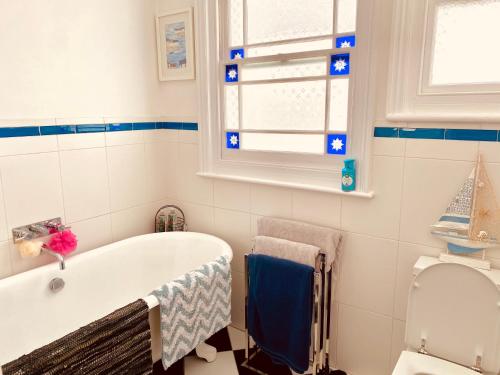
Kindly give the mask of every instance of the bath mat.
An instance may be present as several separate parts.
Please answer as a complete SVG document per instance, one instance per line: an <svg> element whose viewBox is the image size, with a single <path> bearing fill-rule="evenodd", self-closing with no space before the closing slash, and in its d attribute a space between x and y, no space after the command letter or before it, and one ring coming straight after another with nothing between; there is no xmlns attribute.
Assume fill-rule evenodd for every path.
<svg viewBox="0 0 500 375"><path fill-rule="evenodd" d="M231 318L231 273L229 261L224 257L219 257L216 261L211 262L168 283L153 292L160 302L162 349L162 362L165 370L178 360L186 355L198 345L220 330L230 324Z"/></svg>
<svg viewBox="0 0 500 375"><path fill-rule="evenodd" d="M49 344L3 366L2 370L4 375L49 375L70 374L75 375L120 374L141 375L152 374L151 336L148 317L148 307L143 300L138 300L92 323Z"/></svg>

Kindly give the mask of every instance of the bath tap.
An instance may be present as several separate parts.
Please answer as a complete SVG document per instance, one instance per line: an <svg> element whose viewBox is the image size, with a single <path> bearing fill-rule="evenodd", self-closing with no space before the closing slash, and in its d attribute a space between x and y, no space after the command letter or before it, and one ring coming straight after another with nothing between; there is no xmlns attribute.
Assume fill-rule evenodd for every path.
<svg viewBox="0 0 500 375"><path fill-rule="evenodd" d="M60 267L61 271L65 269L65 260L64 256L60 254L49 249L48 247L44 246L42 247L42 251L53 256L54 257L58 260Z"/></svg>

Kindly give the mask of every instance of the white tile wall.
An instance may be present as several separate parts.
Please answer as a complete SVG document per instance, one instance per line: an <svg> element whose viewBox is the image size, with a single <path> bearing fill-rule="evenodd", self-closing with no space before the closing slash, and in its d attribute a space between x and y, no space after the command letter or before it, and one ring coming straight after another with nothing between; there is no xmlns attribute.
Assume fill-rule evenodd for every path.
<svg viewBox="0 0 500 375"><path fill-rule="evenodd" d="M50 257L43 256L33 259L22 259L11 242L11 229L17 226L59 216L72 227L79 241L76 253L87 251L120 239L154 231L153 219L156 211L161 205L168 203L180 203L189 216L192 229L212 233L214 226L211 191L204 199L211 204L203 206L176 200L178 175L177 168L184 168L179 163L180 157L177 139L180 132L176 130L153 130L134 132L118 132L118 136L101 133L0 139L0 279L53 261ZM60 124L103 123L103 119L66 119ZM206 186L212 183L200 178L200 189L190 189L195 202L198 192L204 197ZM185 158L189 173L193 174L197 167L197 157ZM195 148L196 144L186 144L186 156ZM185 140L191 137L186 133ZM53 121L41 124L48 125Z"/></svg>

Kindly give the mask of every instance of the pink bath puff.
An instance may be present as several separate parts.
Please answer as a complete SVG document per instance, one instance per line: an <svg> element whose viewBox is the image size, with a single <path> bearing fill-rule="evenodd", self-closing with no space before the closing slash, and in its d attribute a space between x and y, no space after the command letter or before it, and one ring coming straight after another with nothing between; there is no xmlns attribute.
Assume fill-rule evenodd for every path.
<svg viewBox="0 0 500 375"><path fill-rule="evenodd" d="M47 244L47 247L53 251L58 253L62 255L68 255L76 249L77 245L77 239L75 235L68 228L67 230L53 234Z"/></svg>

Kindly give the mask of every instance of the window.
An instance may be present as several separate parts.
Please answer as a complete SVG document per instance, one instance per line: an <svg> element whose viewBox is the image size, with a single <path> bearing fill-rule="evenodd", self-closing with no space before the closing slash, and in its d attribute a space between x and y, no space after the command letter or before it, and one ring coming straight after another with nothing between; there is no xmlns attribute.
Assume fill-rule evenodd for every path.
<svg viewBox="0 0 500 375"><path fill-rule="evenodd" d="M355 47L356 0L339 0L334 12L335 0L316 0L310 3L299 0L275 0L271 2L264 0L229 0L220 4L224 15L222 21L227 27L222 29L221 68L224 72L223 92L224 100L220 103L224 117L226 148L233 151L237 150L299 153L317 155L345 155L348 146L349 112L350 49Z"/></svg>
<svg viewBox="0 0 500 375"><path fill-rule="evenodd" d="M500 51L495 47L500 30L500 0L432 0L417 2L405 0L396 4L394 36L391 69L393 73L389 83L389 95L388 118L396 120L413 120L498 121L500 117L500 75Z"/></svg>
<svg viewBox="0 0 500 375"><path fill-rule="evenodd" d="M310 187L318 190L337 191L340 187L340 173L345 157L354 157L361 161L365 159L364 147L367 119L363 105L367 92L369 64L361 67L355 62L364 56L366 62L370 53L368 40L360 42L371 26L369 22L359 28L356 23L369 19L371 4L370 0L315 0L307 2L300 0L220 0L213 6L207 4L200 17L206 20L208 44L204 50L205 81L202 74L202 112L206 115L209 131L203 134L202 174L224 176L257 182L275 182L279 185ZM354 110L353 102L359 103L362 110ZM360 178L360 190L367 189ZM213 19L218 20L217 25L210 25Z"/></svg>

